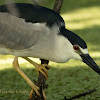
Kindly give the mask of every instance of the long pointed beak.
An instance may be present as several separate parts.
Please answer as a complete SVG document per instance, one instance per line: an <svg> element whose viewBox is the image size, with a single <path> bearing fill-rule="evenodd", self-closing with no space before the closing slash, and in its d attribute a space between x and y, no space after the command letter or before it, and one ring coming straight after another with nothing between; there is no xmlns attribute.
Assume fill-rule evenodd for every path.
<svg viewBox="0 0 100 100"><path fill-rule="evenodd" d="M90 56L89 54L82 54L80 55L84 63L85 63L89 66L95 71L99 74L100 74L100 68L98 66Z"/></svg>

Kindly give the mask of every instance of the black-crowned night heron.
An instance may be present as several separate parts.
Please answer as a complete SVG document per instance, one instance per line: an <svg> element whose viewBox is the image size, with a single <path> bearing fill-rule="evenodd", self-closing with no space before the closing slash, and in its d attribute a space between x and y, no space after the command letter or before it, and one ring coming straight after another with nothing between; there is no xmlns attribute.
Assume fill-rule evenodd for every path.
<svg viewBox="0 0 100 100"><path fill-rule="evenodd" d="M16 56L13 63L15 68L22 76L28 83L32 88L39 96L39 87L34 84L22 71L19 67L18 62L18 58L16 57L22 57L31 63L35 66L37 70L44 74L47 79L47 75L48 76L45 66L47 66L50 67L48 65L44 65L41 69L40 65L32 61L28 58L26 57L32 57L49 60L52 61L59 63L64 63L70 60L71 59L77 59L82 61L92 68L95 71L99 74L100 74L100 70L96 63L93 60L89 55L88 53L87 46L83 39L82 39L74 33L70 31L65 28L65 23L62 17L57 13L47 8L36 5L28 4L20 3L22 4L17 3L15 4L9 4L0 6L0 54L6 55L7 54L13 55Z"/></svg>

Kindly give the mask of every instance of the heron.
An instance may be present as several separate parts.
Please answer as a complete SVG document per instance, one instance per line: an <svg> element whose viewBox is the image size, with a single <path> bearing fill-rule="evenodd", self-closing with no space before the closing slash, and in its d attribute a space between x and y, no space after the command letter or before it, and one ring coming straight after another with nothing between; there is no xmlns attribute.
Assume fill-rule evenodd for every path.
<svg viewBox="0 0 100 100"><path fill-rule="evenodd" d="M40 65L33 61L28 58L28 57L32 57L36 58L43 59L51 61L58 63L65 63L72 59L80 60L85 63L89 66L96 72L99 74L100 74L100 69L93 59L91 57L88 52L87 45L85 41L76 34L73 32L67 29L66 29L64 20L63 19L59 14L52 10L48 8L37 5L22 3L12 3L10 4L1 5L0 8L0 54L5 55L9 55L7 54L14 55L15 57L13 63L14 68L16 69L19 74L23 77L35 92L39 95L39 87L34 84L26 75L20 68L18 62L18 57L21 57L25 59L29 62L34 65L38 73L41 72L46 78L47 80L48 76L48 73L46 67L50 68L50 66L45 64L44 65Z"/></svg>

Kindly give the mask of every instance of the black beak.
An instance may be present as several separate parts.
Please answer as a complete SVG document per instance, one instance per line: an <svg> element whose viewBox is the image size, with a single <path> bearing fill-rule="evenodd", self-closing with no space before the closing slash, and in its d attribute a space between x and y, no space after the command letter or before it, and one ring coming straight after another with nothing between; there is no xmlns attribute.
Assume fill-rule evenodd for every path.
<svg viewBox="0 0 100 100"><path fill-rule="evenodd" d="M89 54L82 54L80 55L84 63L85 63L89 66L95 71L99 74L100 74L100 68L98 66L90 56Z"/></svg>

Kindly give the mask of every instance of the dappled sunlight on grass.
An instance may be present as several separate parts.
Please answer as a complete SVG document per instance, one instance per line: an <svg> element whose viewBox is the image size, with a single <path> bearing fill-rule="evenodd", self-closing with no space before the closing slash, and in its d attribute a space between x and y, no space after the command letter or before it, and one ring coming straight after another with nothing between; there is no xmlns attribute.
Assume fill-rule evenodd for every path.
<svg viewBox="0 0 100 100"><path fill-rule="evenodd" d="M82 29L96 25L100 25L100 13L98 13L100 9L100 7L88 7L86 8L78 9L78 10L67 13L62 14L62 16L64 19L66 23L66 27L69 29Z"/></svg>
<svg viewBox="0 0 100 100"><path fill-rule="evenodd" d="M51 62L50 63L51 66L55 67L64 68L68 66L69 67L83 66L87 66L85 64L80 61L76 60L70 60L69 62L62 64ZM15 56L4 56L6 57L1 56L0 59L0 70L3 70L8 68L12 68L13 67L12 64L14 57ZM19 57L19 63L21 68L34 68L32 65L22 58ZM100 65L100 60L99 62L100 58L99 60L100 56L100 52L90 52L91 57L94 58L94 59L97 63L98 64ZM30 57L30 59L31 59L36 62L39 63L40 63L40 60L39 59Z"/></svg>
<svg viewBox="0 0 100 100"><path fill-rule="evenodd" d="M0 67L1 65L0 70L2 70L8 68L12 68L13 66L12 65L14 58L14 56L6 56L6 58L5 60L3 56L2 55L3 59L0 59ZM18 62L19 60L20 67L23 68L23 67L26 68L35 68L31 65L33 64L28 63L27 61L22 58L19 57ZM35 58L29 58L38 63L40 63L40 60ZM8 59L7 60L7 58L8 58Z"/></svg>

